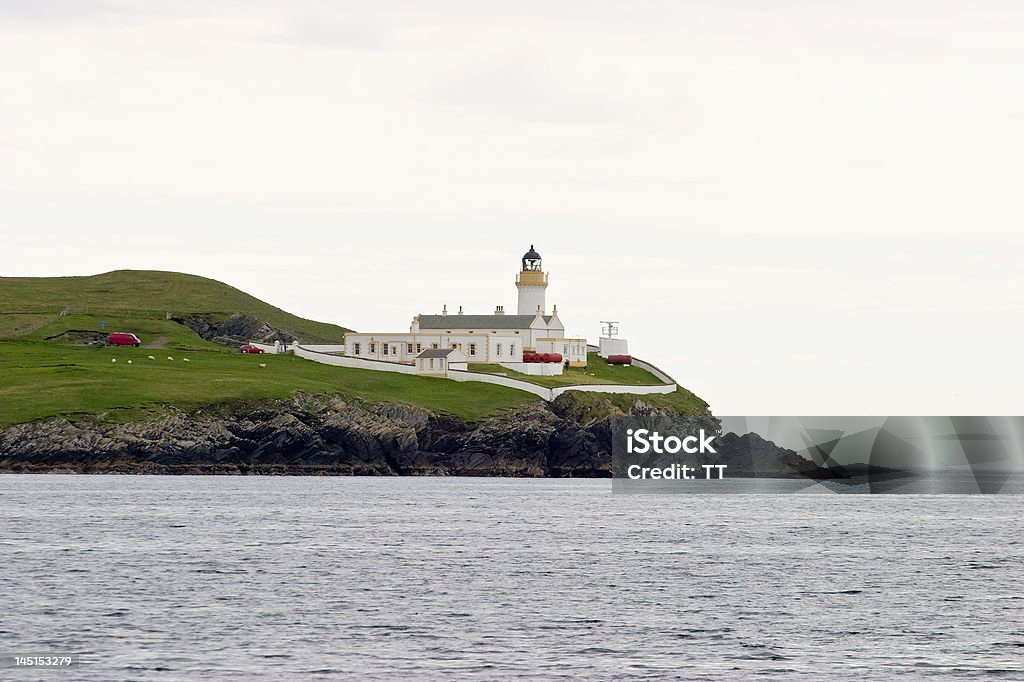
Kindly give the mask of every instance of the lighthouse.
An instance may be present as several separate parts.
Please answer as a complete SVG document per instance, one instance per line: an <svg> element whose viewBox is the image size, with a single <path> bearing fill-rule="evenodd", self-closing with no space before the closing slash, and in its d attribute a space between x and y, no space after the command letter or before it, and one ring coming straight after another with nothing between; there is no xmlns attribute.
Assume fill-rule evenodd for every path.
<svg viewBox="0 0 1024 682"><path fill-rule="evenodd" d="M532 243L530 249L522 258L522 265L516 279L516 284L518 291L518 305L517 314L522 315L535 315L539 310L542 314L546 314L545 295L548 284L547 276L542 269L542 263L540 254L536 252Z"/></svg>

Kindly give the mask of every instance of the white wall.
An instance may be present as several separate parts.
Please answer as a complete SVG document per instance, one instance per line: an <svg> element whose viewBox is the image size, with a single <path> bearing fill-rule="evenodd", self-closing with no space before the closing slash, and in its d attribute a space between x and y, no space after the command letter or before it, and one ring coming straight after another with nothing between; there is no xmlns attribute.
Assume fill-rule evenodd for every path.
<svg viewBox="0 0 1024 682"><path fill-rule="evenodd" d="M275 353L275 346L272 344L259 343L251 341L249 341L248 344L254 347L259 348L266 353ZM282 352L284 352L284 346L282 346Z"/></svg>
<svg viewBox="0 0 1024 682"><path fill-rule="evenodd" d="M542 375L546 376L559 375L563 374L563 367L562 363L531 363L519 362L517 363L499 363L502 367L529 375Z"/></svg>
<svg viewBox="0 0 1024 682"><path fill-rule="evenodd" d="M521 362L524 344L520 336L494 335L488 335L488 354L489 362Z"/></svg>
<svg viewBox="0 0 1024 682"><path fill-rule="evenodd" d="M674 384L675 380L657 367L634 357L632 360L632 365L644 369L653 374L662 381L666 383Z"/></svg>
<svg viewBox="0 0 1024 682"><path fill-rule="evenodd" d="M346 346L343 344L301 344L303 348L316 352L329 353L340 353L346 351Z"/></svg>
<svg viewBox="0 0 1024 682"><path fill-rule="evenodd" d="M394 372L413 375L417 373L414 366L408 365L328 354L312 351L303 346L294 345L292 349L295 355L323 364L345 367L375 370L379 371Z"/></svg>
<svg viewBox="0 0 1024 682"><path fill-rule="evenodd" d="M382 361L392 363L412 363L418 354L416 343L420 344L423 350L430 347L429 339L417 338L418 335L404 333L376 334L346 333L344 350L348 357ZM359 353L354 352L357 342L361 348ZM386 344L389 351L386 356L383 349ZM410 353L408 346L409 342L414 345ZM370 352L371 342L374 347L374 352Z"/></svg>
<svg viewBox="0 0 1024 682"><path fill-rule="evenodd" d="M546 283L544 286L520 284L517 282L518 295L517 308L517 314L522 315L534 315L539 305L542 313L546 313L545 293L547 287Z"/></svg>
<svg viewBox="0 0 1024 682"><path fill-rule="evenodd" d="M452 369L448 374L448 378L455 381L463 382L472 381L495 384L529 392L542 398L547 401L552 400L551 389L543 387L524 381L496 375L477 373L465 371L460 371Z"/></svg>
<svg viewBox="0 0 1024 682"><path fill-rule="evenodd" d="M438 348L458 347L460 343L463 351L470 363L479 362L493 363L502 360L521 360L522 350L526 340L513 332L493 334L476 332L471 334L466 331L453 330L453 334L430 332L381 334L361 333L351 333L346 335L344 350L348 356L397 363L413 363L420 350L431 349L435 343ZM476 355L470 355L470 344L476 344ZM502 346L502 356L497 356L496 351L499 342ZM389 346L389 353L385 356L383 352L384 343ZM355 343L360 344L360 354L355 353ZM370 343L374 344L374 353L370 353ZM414 346L409 350L410 343Z"/></svg>
<svg viewBox="0 0 1024 682"><path fill-rule="evenodd" d="M605 359L610 355L629 355L627 339L615 338L601 337L599 343L599 355Z"/></svg>
<svg viewBox="0 0 1024 682"><path fill-rule="evenodd" d="M591 392L645 394L659 394L670 393L676 390L675 383L651 386L597 385L567 386L550 389L524 381L507 377L466 371L452 367L448 372L448 379L460 382L472 381L495 384L529 392L549 402L567 390L575 390ZM295 355L323 364L346 367L392 372L414 375L417 373L416 366L320 353L296 344L292 349Z"/></svg>
<svg viewBox="0 0 1024 682"><path fill-rule="evenodd" d="M556 338L549 340L542 339L537 340L536 349L537 353L555 353L562 354L563 360L569 360L572 366L578 366L586 363L587 359L587 345L585 339L576 339Z"/></svg>

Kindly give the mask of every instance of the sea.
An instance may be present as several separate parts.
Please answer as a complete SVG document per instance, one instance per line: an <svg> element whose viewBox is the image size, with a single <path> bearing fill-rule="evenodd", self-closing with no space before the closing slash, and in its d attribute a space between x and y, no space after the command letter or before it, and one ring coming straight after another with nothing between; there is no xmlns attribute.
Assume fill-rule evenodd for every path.
<svg viewBox="0 0 1024 682"><path fill-rule="evenodd" d="M0 475L0 680L445 680L449 679L724 680L921 680L1024 679L1024 497L1017 495L649 495L613 494L610 480L466 478L400 478ZM47 668L13 664L48 657L72 658L72 668Z"/></svg>

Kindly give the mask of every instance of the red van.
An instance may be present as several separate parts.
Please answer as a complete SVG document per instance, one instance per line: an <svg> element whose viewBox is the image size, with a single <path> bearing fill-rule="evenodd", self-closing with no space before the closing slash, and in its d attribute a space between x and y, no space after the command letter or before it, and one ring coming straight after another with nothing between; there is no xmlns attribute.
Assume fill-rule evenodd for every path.
<svg viewBox="0 0 1024 682"><path fill-rule="evenodd" d="M109 345L124 346L130 346L139 347L141 343L140 339L135 334L131 333L116 332L108 335L107 341Z"/></svg>

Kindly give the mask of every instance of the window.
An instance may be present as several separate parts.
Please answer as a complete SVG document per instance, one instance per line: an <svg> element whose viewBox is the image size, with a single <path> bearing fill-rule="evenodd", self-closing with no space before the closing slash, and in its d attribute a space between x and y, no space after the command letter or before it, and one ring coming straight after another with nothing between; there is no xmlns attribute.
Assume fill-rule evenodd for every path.
<svg viewBox="0 0 1024 682"><path fill-rule="evenodd" d="M429 369L434 369L434 359L432 358L430 359L429 360Z"/></svg>
<svg viewBox="0 0 1024 682"><path fill-rule="evenodd" d="M418 355L422 350L422 344L420 343L416 343L416 354Z"/></svg>
<svg viewBox="0 0 1024 682"><path fill-rule="evenodd" d="M432 349L437 349L439 348L439 344L437 343L432 343L431 346Z"/></svg>
<svg viewBox="0 0 1024 682"><path fill-rule="evenodd" d="M371 354L375 354L376 352L376 343L370 341L369 346L369 353Z"/></svg>
<svg viewBox="0 0 1024 682"><path fill-rule="evenodd" d="M520 334L520 331L517 330L516 329L515 334L519 335L517 334Z"/></svg>
<svg viewBox="0 0 1024 682"><path fill-rule="evenodd" d="M475 356L476 354L476 344L474 343L470 343L469 346L469 355L471 356Z"/></svg>
<svg viewBox="0 0 1024 682"><path fill-rule="evenodd" d="M357 342L353 344L353 354L356 355L360 355L361 353L361 344Z"/></svg>
<svg viewBox="0 0 1024 682"><path fill-rule="evenodd" d="M503 344L499 343L496 346L496 355L501 357L502 353L502 345Z"/></svg>
<svg viewBox="0 0 1024 682"><path fill-rule="evenodd" d="M510 344L510 355L514 357L515 355L515 344Z"/></svg>
<svg viewBox="0 0 1024 682"><path fill-rule="evenodd" d="M440 359L439 362L439 367L440 369L444 369L445 364L445 360L444 359Z"/></svg>
<svg viewBox="0 0 1024 682"><path fill-rule="evenodd" d="M389 354L389 345L385 343L386 344L382 344L383 348L383 356L388 356Z"/></svg>
<svg viewBox="0 0 1024 682"><path fill-rule="evenodd" d="M407 343L407 354L412 354L413 352L413 344L411 343Z"/></svg>

